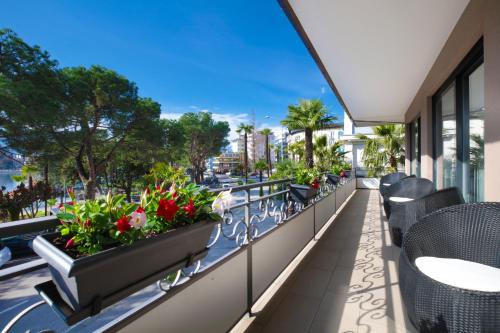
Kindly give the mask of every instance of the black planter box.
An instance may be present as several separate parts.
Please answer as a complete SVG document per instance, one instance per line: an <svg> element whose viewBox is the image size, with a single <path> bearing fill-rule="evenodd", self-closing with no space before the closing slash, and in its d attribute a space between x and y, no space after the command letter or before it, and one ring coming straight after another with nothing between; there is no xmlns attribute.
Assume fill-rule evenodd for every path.
<svg viewBox="0 0 500 333"><path fill-rule="evenodd" d="M136 290L133 286L149 280L150 277L161 273L166 275L190 264L193 257L200 259L207 255L206 247L215 223L203 221L192 225L161 234L152 238L138 241L130 245L123 245L103 251L94 255L77 259L72 258L52 244L52 240L59 236L58 232L37 236L33 243L33 249L41 257L46 260L54 282L61 297L73 310L78 311L85 308L93 308L103 300L112 295L122 293L126 289Z"/></svg>
<svg viewBox="0 0 500 333"><path fill-rule="evenodd" d="M326 182L329 184L336 186L340 183L340 176L339 176L332 174L326 174L327 178L326 177Z"/></svg>
<svg viewBox="0 0 500 333"><path fill-rule="evenodd" d="M311 199L313 199L318 193L318 189L312 188L314 187L307 185L291 184L289 185L290 189L290 193L292 198L292 200L300 202L307 206Z"/></svg>

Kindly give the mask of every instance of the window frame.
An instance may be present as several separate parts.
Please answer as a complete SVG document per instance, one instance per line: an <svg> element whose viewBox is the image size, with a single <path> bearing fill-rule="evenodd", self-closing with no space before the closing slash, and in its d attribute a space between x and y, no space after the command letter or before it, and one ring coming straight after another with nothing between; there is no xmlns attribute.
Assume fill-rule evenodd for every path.
<svg viewBox="0 0 500 333"><path fill-rule="evenodd" d="M433 180L438 189L442 188L442 163L440 169L440 164L439 159L442 158L443 151L442 128L442 112L439 101L443 95L451 85L455 84L455 106L456 128L456 157L457 161L456 170L456 185L462 192L467 199L468 195L468 181L466 176L468 176L469 150L469 104L468 77L472 73L484 62L484 55L483 38L480 39L461 62L435 93L432 97L432 136Z"/></svg>

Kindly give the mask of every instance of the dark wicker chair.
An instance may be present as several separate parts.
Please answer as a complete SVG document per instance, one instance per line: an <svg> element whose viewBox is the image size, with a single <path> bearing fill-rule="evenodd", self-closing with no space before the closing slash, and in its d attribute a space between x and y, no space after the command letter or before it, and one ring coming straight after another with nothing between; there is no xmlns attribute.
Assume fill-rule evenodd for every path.
<svg viewBox="0 0 500 333"><path fill-rule="evenodd" d="M500 292L488 292L457 288L434 280L424 274L417 268L415 261L418 257L427 256L465 260L500 268L500 203L477 203L457 205L445 208L425 216L409 228L408 232L404 235L401 256L399 262L399 282L402 296L410 321L422 332L462 332L466 333L483 332L500 332Z"/></svg>
<svg viewBox="0 0 500 333"><path fill-rule="evenodd" d="M401 197L405 197L413 199L418 199L423 197L433 192L434 192L434 184L430 180L423 178L417 178L414 176L409 176L402 179L396 183L388 187L383 197L384 202L383 203L385 213L387 218L389 219L391 214L391 207L390 203L389 198L394 196Z"/></svg>
<svg viewBox="0 0 500 333"><path fill-rule="evenodd" d="M407 231L410 226L416 223L418 219L426 215L439 209L464 203L463 197L459 189L455 187L434 192L414 201L397 203L390 203L390 215L389 224L391 239L394 245L400 247L402 242L402 237Z"/></svg>
<svg viewBox="0 0 500 333"><path fill-rule="evenodd" d="M384 196L385 191L387 190L389 186L384 186L384 184L392 184L396 183L400 180L407 177L406 173L400 172L396 172L394 173L388 174L381 177L379 185L379 190L382 196Z"/></svg>

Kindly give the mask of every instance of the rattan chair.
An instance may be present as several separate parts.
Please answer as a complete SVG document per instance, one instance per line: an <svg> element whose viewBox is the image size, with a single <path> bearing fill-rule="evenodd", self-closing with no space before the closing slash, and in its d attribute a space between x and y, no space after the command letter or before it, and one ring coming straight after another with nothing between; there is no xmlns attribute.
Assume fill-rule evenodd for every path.
<svg viewBox="0 0 500 333"><path fill-rule="evenodd" d="M420 271L415 262L418 257L430 257L458 259L490 266L500 270L500 203L477 203L457 205L445 208L427 215L411 226L404 236L399 264L399 282L402 296L410 321L422 332L461 332L465 333L486 332L500 332L500 291L480 291L460 288L436 281Z"/></svg>
<svg viewBox="0 0 500 333"><path fill-rule="evenodd" d="M385 213L387 218L389 219L391 214L391 206L389 198L392 197L402 197L414 199L418 199L423 197L433 192L434 192L434 184L430 180L423 178L417 178L414 176L409 176L402 179L396 183L388 187L383 196L383 204Z"/></svg>
<svg viewBox="0 0 500 333"><path fill-rule="evenodd" d="M406 173L400 172L394 172L396 173L392 173L382 176L380 180L379 186L379 190L382 196L384 196L385 191L387 190L389 186L393 184L398 182L400 180L407 177Z"/></svg>
<svg viewBox="0 0 500 333"><path fill-rule="evenodd" d="M450 206L464 203L463 197L459 189L455 187L437 191L415 200L407 202L395 203L391 202L390 207L389 229L393 244L400 247L402 242L402 237L407 231L410 226L416 223L418 219L436 210Z"/></svg>

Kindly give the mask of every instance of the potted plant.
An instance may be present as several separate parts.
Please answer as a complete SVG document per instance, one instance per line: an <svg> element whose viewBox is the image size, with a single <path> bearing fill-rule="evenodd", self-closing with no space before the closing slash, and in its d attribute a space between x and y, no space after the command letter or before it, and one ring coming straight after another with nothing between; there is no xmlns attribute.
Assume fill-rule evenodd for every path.
<svg viewBox="0 0 500 333"><path fill-rule="evenodd" d="M316 196L320 187L320 174L317 169L313 168L300 167L295 170L295 182L289 185L291 194L292 200L301 202L306 206L310 201L310 200Z"/></svg>
<svg viewBox="0 0 500 333"><path fill-rule="evenodd" d="M213 222L220 220L220 216L211 207L221 200L211 193L193 184L177 188L174 183L168 191L162 186L151 186L141 195L140 204L126 203L124 195L113 196L109 194L105 199L91 200L79 203L73 199L72 204L66 204L57 215L61 223L57 232L38 236L34 239L33 247L35 252L47 261L52 278L62 299L75 311L89 307L94 307L94 302L123 291L161 273L168 274L188 264L195 255L198 260L206 254L206 249L213 227Z"/></svg>
<svg viewBox="0 0 500 333"><path fill-rule="evenodd" d="M340 181L340 178L346 178L350 177L350 175L352 167L350 163L343 161L338 164L333 165L331 169L331 172L327 174L327 182L333 185L337 185Z"/></svg>

